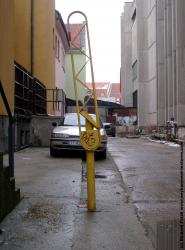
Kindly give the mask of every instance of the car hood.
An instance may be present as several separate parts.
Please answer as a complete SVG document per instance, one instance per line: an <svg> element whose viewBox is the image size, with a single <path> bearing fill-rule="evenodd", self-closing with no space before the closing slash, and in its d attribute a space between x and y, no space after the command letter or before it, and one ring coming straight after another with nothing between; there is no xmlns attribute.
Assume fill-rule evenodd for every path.
<svg viewBox="0 0 185 250"><path fill-rule="evenodd" d="M53 129L53 133L62 133L72 135L79 136L79 130L78 126L59 126ZM85 129L85 127L82 127L82 131L86 130Z"/></svg>
<svg viewBox="0 0 185 250"><path fill-rule="evenodd" d="M73 135L79 135L79 128L76 126L70 126L72 127L66 126L59 126L53 129L53 133L59 133Z"/></svg>
<svg viewBox="0 0 185 250"><path fill-rule="evenodd" d="M54 128L52 132L55 133L61 133L70 135L79 136L79 127L77 126L58 126ZM84 131L87 129L85 127L81 127L81 130ZM102 129L103 128L99 129L102 130Z"/></svg>

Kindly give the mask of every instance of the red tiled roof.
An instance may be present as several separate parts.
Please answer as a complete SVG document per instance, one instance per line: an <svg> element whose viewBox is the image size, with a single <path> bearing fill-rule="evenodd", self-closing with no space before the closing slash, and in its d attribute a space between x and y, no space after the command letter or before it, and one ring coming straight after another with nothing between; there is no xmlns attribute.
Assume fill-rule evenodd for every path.
<svg viewBox="0 0 185 250"><path fill-rule="evenodd" d="M114 83L113 82L111 91L110 96L113 97L120 98L121 97L120 88L120 83Z"/></svg>
<svg viewBox="0 0 185 250"><path fill-rule="evenodd" d="M120 84L118 83L102 82L96 82L95 84L96 90L96 94L98 99L104 99L115 98L116 102L119 98L119 101L121 97L120 88ZM86 83L87 86L91 89L92 89L92 83Z"/></svg>
<svg viewBox="0 0 185 250"><path fill-rule="evenodd" d="M105 98L109 97L110 87L111 89L111 83L109 82L95 82L95 85L97 98ZM92 88L92 83L87 83L87 85L91 90Z"/></svg>

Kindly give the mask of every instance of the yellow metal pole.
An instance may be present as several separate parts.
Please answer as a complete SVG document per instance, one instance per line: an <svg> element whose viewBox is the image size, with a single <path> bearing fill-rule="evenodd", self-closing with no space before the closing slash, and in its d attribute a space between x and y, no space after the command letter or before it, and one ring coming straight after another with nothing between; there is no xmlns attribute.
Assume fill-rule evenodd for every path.
<svg viewBox="0 0 185 250"><path fill-rule="evenodd" d="M83 12L79 11L73 11L68 17L68 32L70 43L70 49L72 68L74 83L74 88L76 100L76 105L78 116L78 121L80 137L81 144L86 151L87 175L87 206L89 211L96 211L96 203L95 180L95 150L99 147L101 138L100 135L100 131L99 112L97 102L95 86L92 58L89 32L87 18ZM70 26L69 22L70 18L73 14L78 14L76 13L83 15L85 19L85 24L79 33L86 27L88 47L89 56L84 51L79 48L79 51L88 58L88 60L81 69L77 72L75 72L75 64L73 54L73 42L77 36L71 40ZM90 65L92 80L93 89L92 92L91 97L94 97L94 102L96 118L96 121L94 121L85 109L90 98L84 102L83 106L80 109L78 102L79 99L77 83L79 83L87 89L89 90L85 83L81 81L78 77L83 69L84 69L88 61ZM80 114L86 119L86 131L82 131L81 129Z"/></svg>
<svg viewBox="0 0 185 250"><path fill-rule="evenodd" d="M87 198L88 196L87 206L89 211L95 211L96 209L96 200L95 183L95 151L88 150L86 151L87 165ZM91 123L86 119L86 130L93 130L93 127Z"/></svg>
<svg viewBox="0 0 185 250"><path fill-rule="evenodd" d="M94 99L95 109L96 117L99 117L99 112L97 100L96 91L95 83L94 74L93 66L92 55L91 50L90 37L88 25L88 21L86 25L87 27L87 36L89 52L90 65L91 71L92 83L93 87L93 91ZM96 121L98 125L99 128L100 126L99 119L96 120L98 121Z"/></svg>

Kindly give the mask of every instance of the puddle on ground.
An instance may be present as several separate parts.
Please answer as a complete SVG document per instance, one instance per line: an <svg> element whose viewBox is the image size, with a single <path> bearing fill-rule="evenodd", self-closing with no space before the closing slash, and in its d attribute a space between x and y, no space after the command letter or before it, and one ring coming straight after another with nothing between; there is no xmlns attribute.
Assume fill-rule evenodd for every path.
<svg viewBox="0 0 185 250"><path fill-rule="evenodd" d="M136 167L129 167L127 168L122 169L125 171L136 171Z"/></svg>
<svg viewBox="0 0 185 250"><path fill-rule="evenodd" d="M96 180L97 179L100 179L111 180L115 178L115 176L114 172L110 171L105 171L101 172L97 171L95 175Z"/></svg>

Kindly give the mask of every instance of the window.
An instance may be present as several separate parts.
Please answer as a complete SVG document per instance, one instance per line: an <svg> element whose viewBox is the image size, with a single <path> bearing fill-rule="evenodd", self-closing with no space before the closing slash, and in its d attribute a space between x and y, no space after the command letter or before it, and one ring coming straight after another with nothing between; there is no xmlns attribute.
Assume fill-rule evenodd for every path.
<svg viewBox="0 0 185 250"><path fill-rule="evenodd" d="M65 117L63 125L66 126L78 126L78 117L76 113L69 113L65 115ZM81 126L85 127L86 123L86 119L81 115L80 116L80 120ZM96 121L96 116L94 114L90 114L91 118L95 121Z"/></svg>
<svg viewBox="0 0 185 250"><path fill-rule="evenodd" d="M57 59L57 36L55 36L55 53Z"/></svg>
<svg viewBox="0 0 185 250"><path fill-rule="evenodd" d="M53 27L53 49L55 49L55 31Z"/></svg>
<svg viewBox="0 0 185 250"><path fill-rule="evenodd" d="M138 97L138 94L137 89L133 94L133 107L137 108L138 103L138 99L137 101Z"/></svg>
<svg viewBox="0 0 185 250"><path fill-rule="evenodd" d="M132 79L134 82L137 78L137 59L132 66Z"/></svg>
<svg viewBox="0 0 185 250"><path fill-rule="evenodd" d="M135 22L136 18L136 7L133 13L132 18L131 17L133 24Z"/></svg>
<svg viewBox="0 0 185 250"><path fill-rule="evenodd" d="M55 36L55 53L56 57L58 60L59 62L60 60L60 42L57 36Z"/></svg>
<svg viewBox="0 0 185 250"><path fill-rule="evenodd" d="M60 41L58 39L57 50L57 57L60 62Z"/></svg>
<svg viewBox="0 0 185 250"><path fill-rule="evenodd" d="M29 116L32 114L46 114L46 89L44 85L39 81L35 78L34 78L23 68L20 65L16 64L15 65L15 114L17 114L25 116Z"/></svg>

